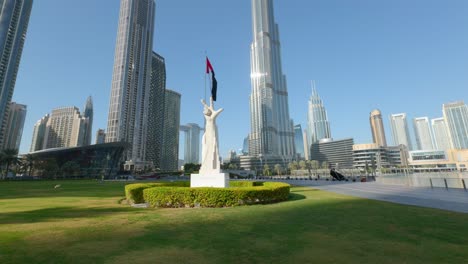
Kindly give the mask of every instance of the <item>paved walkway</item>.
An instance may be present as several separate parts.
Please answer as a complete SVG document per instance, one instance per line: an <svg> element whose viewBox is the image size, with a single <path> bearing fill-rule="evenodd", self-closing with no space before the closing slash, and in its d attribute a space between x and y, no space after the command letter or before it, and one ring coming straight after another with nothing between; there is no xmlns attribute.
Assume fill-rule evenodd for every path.
<svg viewBox="0 0 468 264"><path fill-rule="evenodd" d="M468 213L468 191L460 189L430 188L402 186L398 185L390 185L373 182L361 183L318 181L288 181L289 183L304 186L309 186L323 190L352 196L389 202L433 208L464 213Z"/></svg>

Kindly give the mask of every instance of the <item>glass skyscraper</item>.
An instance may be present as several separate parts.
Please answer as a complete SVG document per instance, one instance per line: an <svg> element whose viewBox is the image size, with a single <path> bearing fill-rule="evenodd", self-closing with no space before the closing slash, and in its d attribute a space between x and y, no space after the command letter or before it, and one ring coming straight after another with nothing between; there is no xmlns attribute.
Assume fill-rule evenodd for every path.
<svg viewBox="0 0 468 264"><path fill-rule="evenodd" d="M453 102L454 103L443 104L443 115L446 121L453 148L456 149L468 149L468 107L463 101Z"/></svg>
<svg viewBox="0 0 468 264"><path fill-rule="evenodd" d="M93 103L92 98L90 95L87 99L86 104L84 110L83 117L87 119L85 125L84 123L84 127L83 146L91 145L92 135L93 114Z"/></svg>
<svg viewBox="0 0 468 264"><path fill-rule="evenodd" d="M296 154L299 159L304 159L305 157L304 148L303 133L302 128L300 124L294 126L294 130L295 136L294 141L295 139L295 144Z"/></svg>
<svg viewBox="0 0 468 264"><path fill-rule="evenodd" d="M165 102L166 76L166 72L165 59L154 51L152 57L151 76L151 80L149 100L148 123L148 127L146 145L146 160L153 163L154 168L161 168L161 161L163 137Z"/></svg>
<svg viewBox="0 0 468 264"><path fill-rule="evenodd" d="M0 0L0 147L4 145L8 114L8 108L12 98L18 70L27 31L33 0Z"/></svg>
<svg viewBox="0 0 468 264"><path fill-rule="evenodd" d="M432 141L432 135L429 123L429 121L428 117L420 117L418 118L414 118L413 121L413 126L415 134L416 145L418 150L432 150L434 149L434 145Z"/></svg>
<svg viewBox="0 0 468 264"><path fill-rule="evenodd" d="M181 95L177 92L166 89L165 94L164 114L165 114L164 120L163 139L163 146L161 166L160 169L163 171L173 171L178 170L179 137L180 123L180 117Z"/></svg>
<svg viewBox="0 0 468 264"><path fill-rule="evenodd" d="M393 141L395 146L397 146L401 144L406 146L409 150L412 150L412 146L407 122L406 113L401 113L399 114L392 114L390 117L390 124L392 129Z"/></svg>
<svg viewBox="0 0 468 264"><path fill-rule="evenodd" d="M249 155L253 156L264 155L271 155L291 158L295 155L293 124L289 116L288 96L286 78L282 71L278 25L275 23L274 16L273 4L272 0L252 0L253 42L251 45L251 83L252 89L250 97L251 132L249 136Z"/></svg>
<svg viewBox="0 0 468 264"><path fill-rule="evenodd" d="M326 138L331 138L330 125L328 121L326 110L321 99L316 90L314 85L310 99L308 105L308 122L309 144L313 144L318 142L320 140Z"/></svg>
<svg viewBox="0 0 468 264"><path fill-rule="evenodd" d="M137 163L146 161L145 154L147 143L149 101L150 95L152 54L155 7L154 0L121 0L118 30L115 50L113 74L108 117L108 121L106 137L106 142L129 142L130 146L124 155L124 159L128 161L130 160Z"/></svg>

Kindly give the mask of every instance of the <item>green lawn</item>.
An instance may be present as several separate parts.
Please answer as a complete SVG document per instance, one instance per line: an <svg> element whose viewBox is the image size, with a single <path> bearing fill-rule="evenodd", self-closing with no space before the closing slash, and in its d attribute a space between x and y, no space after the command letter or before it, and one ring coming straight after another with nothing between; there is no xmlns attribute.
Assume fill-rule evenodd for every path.
<svg viewBox="0 0 468 264"><path fill-rule="evenodd" d="M0 263L230 263L461 263L468 263L468 215L443 211L355 198L307 188L292 188L291 200L279 204L212 209L208 208L188 209L136 209L118 203L124 196L124 183L114 182L99 183L95 181L58 181L54 182L0 182ZM61 188L54 189L55 184L61 184Z"/></svg>

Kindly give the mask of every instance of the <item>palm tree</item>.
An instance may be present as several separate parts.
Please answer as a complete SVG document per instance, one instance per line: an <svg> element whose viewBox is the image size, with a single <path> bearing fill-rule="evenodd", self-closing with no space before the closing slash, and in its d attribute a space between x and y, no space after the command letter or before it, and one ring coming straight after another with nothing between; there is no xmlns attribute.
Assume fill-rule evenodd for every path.
<svg viewBox="0 0 468 264"><path fill-rule="evenodd" d="M303 160L302 159L299 163L299 167L303 170L307 169L306 168L306 162Z"/></svg>
<svg viewBox="0 0 468 264"><path fill-rule="evenodd" d="M16 149L4 149L1 154L1 158L3 163L6 163L6 167L5 174L3 178L5 179L8 175L9 169L11 165L16 165L20 163L20 158L18 158L18 150Z"/></svg>
<svg viewBox="0 0 468 264"><path fill-rule="evenodd" d="M23 156L23 163L24 163L27 165L28 169L28 176L32 176L32 173L35 163L37 160L36 156L34 156L30 154L27 154Z"/></svg>
<svg viewBox="0 0 468 264"><path fill-rule="evenodd" d="M319 169L319 162L316 160L312 160L311 159L310 164L313 170L315 170L315 174L317 174L317 170Z"/></svg>
<svg viewBox="0 0 468 264"><path fill-rule="evenodd" d="M274 167L275 172L276 170L277 175L281 175L282 168L280 164L275 164Z"/></svg>
<svg viewBox="0 0 468 264"><path fill-rule="evenodd" d="M270 168L268 164L265 164L263 170L263 174L267 176L271 175L270 174Z"/></svg>

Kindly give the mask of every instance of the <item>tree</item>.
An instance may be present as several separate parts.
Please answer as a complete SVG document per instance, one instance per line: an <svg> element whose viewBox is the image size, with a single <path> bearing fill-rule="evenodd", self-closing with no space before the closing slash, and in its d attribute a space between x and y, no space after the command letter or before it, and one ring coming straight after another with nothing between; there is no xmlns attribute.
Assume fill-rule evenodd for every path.
<svg viewBox="0 0 468 264"><path fill-rule="evenodd" d="M25 154L27 155L23 156L23 163L27 166L28 170L28 176L32 176L32 172L35 164L37 162L37 158L33 155L29 154Z"/></svg>
<svg viewBox="0 0 468 264"><path fill-rule="evenodd" d="M306 169L308 170L308 174L310 177L311 173L311 166L312 168L311 163L308 159L306 162Z"/></svg>
<svg viewBox="0 0 468 264"><path fill-rule="evenodd" d="M312 160L310 161L311 167L314 171L315 169L316 174L320 166L319 167L319 162L316 160Z"/></svg>
<svg viewBox="0 0 468 264"><path fill-rule="evenodd" d="M265 164L263 168L263 174L267 176L270 176L270 168L268 164Z"/></svg>
<svg viewBox="0 0 468 264"><path fill-rule="evenodd" d="M277 175L281 175L282 169L281 165L279 164L275 164L274 167L275 172L276 170Z"/></svg>
<svg viewBox="0 0 468 264"><path fill-rule="evenodd" d="M196 172L200 170L201 164L187 163L184 166L184 173L186 174L190 174Z"/></svg>
<svg viewBox="0 0 468 264"><path fill-rule="evenodd" d="M322 164L321 168L322 166L322 169L329 169L329 163L327 161L323 161Z"/></svg>
<svg viewBox="0 0 468 264"><path fill-rule="evenodd" d="M288 166L289 170L294 171L292 170L297 170L298 166L298 163L295 161L291 162L288 164Z"/></svg>
<svg viewBox="0 0 468 264"><path fill-rule="evenodd" d="M18 150L16 149L6 149L2 151L1 156L2 163L6 164L6 168L5 173L3 178L5 179L8 175L9 170L11 165L16 165L20 163L20 159L18 156Z"/></svg>
<svg viewBox="0 0 468 264"><path fill-rule="evenodd" d="M38 168L42 171L41 175L44 176L48 176L48 178L55 178L58 171L59 171L59 167L55 159L45 159L47 160L43 160L38 164Z"/></svg>
<svg viewBox="0 0 468 264"><path fill-rule="evenodd" d="M307 166L305 161L303 160L302 159L299 163L299 167L303 170L305 170Z"/></svg>

